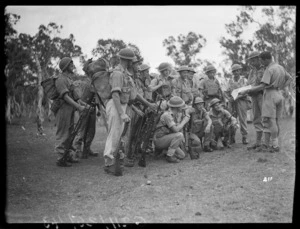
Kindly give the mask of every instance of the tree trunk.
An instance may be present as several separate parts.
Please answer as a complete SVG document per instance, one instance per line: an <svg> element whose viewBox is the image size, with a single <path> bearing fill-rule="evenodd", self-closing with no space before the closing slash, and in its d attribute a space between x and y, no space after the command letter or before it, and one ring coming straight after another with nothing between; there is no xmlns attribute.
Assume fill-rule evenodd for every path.
<svg viewBox="0 0 300 229"><path fill-rule="evenodd" d="M43 89L41 85L42 77L42 71L38 57L36 53L35 55L35 59L38 71L38 100L37 115L37 126L38 134L43 135L44 135L43 130L43 126L42 126L44 119L43 109L42 105L43 95Z"/></svg>

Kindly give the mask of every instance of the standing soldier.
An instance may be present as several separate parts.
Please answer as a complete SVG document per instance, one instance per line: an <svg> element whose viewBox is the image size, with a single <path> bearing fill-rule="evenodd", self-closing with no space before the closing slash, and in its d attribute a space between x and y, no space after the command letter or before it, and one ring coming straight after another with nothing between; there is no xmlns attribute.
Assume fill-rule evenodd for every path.
<svg viewBox="0 0 300 229"><path fill-rule="evenodd" d="M200 96L199 85L199 78L198 80L196 76L195 78L195 73L196 73L192 67L189 68L190 75L189 80L191 84L192 92L194 98Z"/></svg>
<svg viewBox="0 0 300 229"><path fill-rule="evenodd" d="M213 140L211 145L214 150L218 148L216 143L220 142L220 148L223 148L223 145L230 148L230 145L228 141L231 134L231 133L236 131L237 126L237 122L235 118L231 115L229 111L225 110L221 105L221 101L219 99L215 98L209 103L211 108L209 112L210 117L212 121L213 129L214 140ZM223 137L224 137L222 141L223 142L218 141Z"/></svg>
<svg viewBox="0 0 300 229"><path fill-rule="evenodd" d="M244 96L240 97L235 100L233 98L231 94L233 90L245 86L243 81L245 81L241 78L241 74L242 66L238 64L234 64L231 69L232 69L233 79L230 79L229 82L227 91L227 95L229 102L229 109L232 115L236 118L238 117L238 118L240 125L240 129L242 136L242 143L244 144L248 144L247 135L248 134L247 127L247 112L251 107L251 101L250 97L246 96ZM235 132L232 132L232 134L230 137L230 144L231 144L235 143Z"/></svg>
<svg viewBox="0 0 300 229"><path fill-rule="evenodd" d="M140 71L139 79L137 80L139 88L140 88L140 93L147 101L152 102L152 93L149 87L150 83L151 83L151 79L149 73L150 66L149 66L146 64L141 64L140 67L139 71Z"/></svg>
<svg viewBox="0 0 300 229"><path fill-rule="evenodd" d="M283 106L283 98L280 89L282 89L289 85L292 79L291 75L280 65L273 61L271 53L266 51L260 54L260 60L266 69L265 70L263 76L259 85L245 91L241 92L241 95L258 91L264 89L262 105L262 116L264 128L265 142L259 149L259 151L271 152L271 153L281 151L278 142L278 138L280 130L280 126L279 123L282 112ZM270 139L271 141L271 147L270 144Z"/></svg>
<svg viewBox="0 0 300 229"><path fill-rule="evenodd" d="M104 171L111 174L114 174L115 168L115 159L113 154L117 147L121 135L124 128L124 123L130 121L130 117L126 113L128 103L136 98L135 84L131 76L133 75L128 72L128 68L135 55L133 51L128 48L123 48L118 54L120 61L119 65L116 66L112 73L110 78L111 92L111 97L108 101L106 105L106 109L108 125L108 134L105 146L104 153L104 158L105 164ZM125 155L120 155L120 160L124 159Z"/></svg>
<svg viewBox="0 0 300 229"><path fill-rule="evenodd" d="M256 142L252 145L246 148L249 150L254 149L255 149L261 146L261 144L263 132L262 113L261 114L262 108L263 88L259 91L253 92L248 94L251 96L252 101L253 123L254 127L256 131ZM257 51L251 52L248 58L249 64L251 68L250 72L249 72L247 84L249 85L256 86L260 84L264 72L264 68L261 64L259 58L260 53Z"/></svg>
<svg viewBox="0 0 300 229"><path fill-rule="evenodd" d="M213 131L212 130L212 121L209 115L209 114L204 107L204 102L202 98L200 97L196 97L194 103L195 112L191 114L191 122L192 126L191 129L191 133L195 134L202 143L202 139L204 136L203 149L206 152L210 152L214 151L210 147Z"/></svg>
<svg viewBox="0 0 300 229"><path fill-rule="evenodd" d="M81 155L85 159L87 155L82 155L82 146L82 145L85 132L87 130L85 143L87 146L86 148L88 151L88 156L98 156L98 153L94 153L90 148L92 142L94 138L96 130L96 109L93 109L90 113L89 117L85 117L74 140L74 145L76 149L76 154L77 156ZM83 70L89 78L88 77L88 81L84 86L81 98L81 100L87 103L91 98L95 101L96 97L96 93L92 85L92 74L88 72L88 65L92 62L88 62L84 65ZM99 64L99 71L107 71L109 67L107 62L103 59L102 58L98 60ZM87 123L87 120L89 120L89 123Z"/></svg>
<svg viewBox="0 0 300 229"><path fill-rule="evenodd" d="M190 118L190 109L187 109L183 117L183 109L185 106L185 102L181 98L177 96L173 96L168 102L169 109L164 112L161 116L156 128L154 135L154 144L156 149L161 150L167 150L166 156L166 160L171 163L176 163L185 158L185 153L181 150L180 145L184 144L184 136L182 132L183 128L188 122Z"/></svg>
<svg viewBox="0 0 300 229"><path fill-rule="evenodd" d="M149 86L149 87L153 94L153 101L156 101L156 98L159 93L164 99L169 100L169 99L171 96L173 91L173 87L172 82L173 78L170 75L171 71L170 70L170 65L167 63L161 63L158 67L159 73L160 71L160 75L158 78L154 78Z"/></svg>
<svg viewBox="0 0 300 229"><path fill-rule="evenodd" d="M72 84L72 78L74 75L73 71L75 67L71 58L67 57L63 57L59 63L59 67L62 72L58 77L55 83L56 88L59 94L59 98L53 102L57 104L59 103L58 110L54 111L56 125L57 129L56 134L56 142L55 151L58 155L57 166L67 167L71 165L67 162L74 163L78 162L78 159L73 157L73 155L69 155L65 161L63 156L66 150L70 150L66 148L70 144L69 137L73 130L75 109L76 109L82 112L85 109L84 104L79 98L78 94L75 93L74 88ZM89 108L88 104L86 107Z"/></svg>
<svg viewBox="0 0 300 229"><path fill-rule="evenodd" d="M186 104L191 104L193 100L193 96L191 90L191 85L189 79L188 79L190 76L189 70L190 70L187 66L183 66L178 69L178 71L180 75L181 76L173 80L172 82L174 90L174 95L176 95L180 97L184 100Z"/></svg>
<svg viewBox="0 0 300 229"><path fill-rule="evenodd" d="M215 77L216 73L216 68L212 65L208 65L205 70L205 75L206 73L207 77L203 79L200 83L199 88L200 92L203 96L204 102L205 100L205 105L206 109L209 109L210 105L211 104L209 104L212 99L217 98L223 100L224 100L224 96L219 82Z"/></svg>

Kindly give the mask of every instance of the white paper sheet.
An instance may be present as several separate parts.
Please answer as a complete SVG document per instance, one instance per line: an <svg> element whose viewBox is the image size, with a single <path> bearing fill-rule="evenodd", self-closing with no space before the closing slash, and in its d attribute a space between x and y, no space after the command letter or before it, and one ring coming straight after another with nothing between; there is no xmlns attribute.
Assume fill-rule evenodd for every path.
<svg viewBox="0 0 300 229"><path fill-rule="evenodd" d="M239 92L247 90L253 88L251 87L253 86L249 85L247 86L246 86L239 88L233 90L231 94L234 100L236 100L238 96Z"/></svg>

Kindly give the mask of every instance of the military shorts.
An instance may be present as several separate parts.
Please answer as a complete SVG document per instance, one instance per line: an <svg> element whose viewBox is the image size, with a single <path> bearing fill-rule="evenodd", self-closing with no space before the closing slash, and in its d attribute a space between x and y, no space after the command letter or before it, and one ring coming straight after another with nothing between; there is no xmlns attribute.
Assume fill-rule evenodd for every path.
<svg viewBox="0 0 300 229"><path fill-rule="evenodd" d="M275 118L280 118L283 110L283 97L279 90L275 89L265 89L263 96L262 109L262 117Z"/></svg>

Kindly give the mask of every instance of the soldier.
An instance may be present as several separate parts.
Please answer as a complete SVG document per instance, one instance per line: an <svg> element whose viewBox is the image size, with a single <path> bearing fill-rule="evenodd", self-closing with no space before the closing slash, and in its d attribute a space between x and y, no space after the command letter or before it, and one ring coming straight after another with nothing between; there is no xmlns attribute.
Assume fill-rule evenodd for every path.
<svg viewBox="0 0 300 229"><path fill-rule="evenodd" d="M198 80L196 76L195 75L195 73L196 73L193 68L190 67L189 70L190 74L190 78L189 78L191 85L193 98L200 96L201 96L199 89L199 78Z"/></svg>
<svg viewBox="0 0 300 229"><path fill-rule="evenodd" d="M229 82L227 91L227 95L229 102L229 110L234 117L239 119L240 126L240 130L242 135L242 143L244 144L248 144L247 135L248 134L247 127L247 112L251 107L251 101L250 97L246 96L238 97L235 101L233 98L231 94L233 90L245 86L244 84L244 80L242 79L240 73L241 75L242 66L238 64L234 64L231 69L232 69L233 79L230 79ZM230 137L230 144L236 143L235 142L235 132L232 132L232 134Z"/></svg>
<svg viewBox="0 0 300 229"><path fill-rule="evenodd" d="M203 150L206 152L211 152L214 150L210 148L210 146L213 132L212 127L212 121L209 115L209 114L204 107L204 102L202 98L200 97L196 97L194 103L195 112L191 114L191 122L192 124L191 131L197 138L194 137L194 141L198 141L204 137Z"/></svg>
<svg viewBox="0 0 300 229"><path fill-rule="evenodd" d="M263 126L261 114L262 109L262 105L263 89L259 91L253 92L248 94L251 96L252 101L253 123L254 127L256 131L256 142L252 145L246 148L249 150L254 149L255 149L261 146L263 131ZM248 59L247 59L251 68L250 72L249 72L247 84L249 85L256 86L260 84L264 72L264 68L261 64L259 58L260 53L257 51L250 53Z"/></svg>
<svg viewBox="0 0 300 229"><path fill-rule="evenodd" d="M169 109L164 112L161 116L156 128L154 135L154 144L156 149L161 150L167 150L166 156L166 160L171 163L176 163L185 158L185 154L180 147L185 140L183 135L182 130L187 122L189 121L190 117L190 109L186 109L185 115L183 115L183 109L185 106L185 102L181 98L177 96L173 96L168 102Z"/></svg>
<svg viewBox="0 0 300 229"><path fill-rule="evenodd" d="M149 73L150 66L146 65L147 64L145 64L140 65L139 73L140 71L140 76L137 82L138 82L139 87L140 89L140 93L147 101L152 102L152 93L149 87L150 83L151 83L151 79Z"/></svg>
<svg viewBox="0 0 300 229"><path fill-rule="evenodd" d="M106 110L108 125L108 134L105 146L104 153L104 158L105 164L104 171L110 174L114 174L115 168L115 160L113 154L117 146L124 127L124 123L130 121L130 117L126 114L128 103L136 98L136 94L135 85L133 79L131 78L132 74L129 73L127 68L130 66L131 62L135 56L133 51L128 48L123 48L118 54L120 61L119 65L117 65L111 74L110 80L111 90L111 98L107 102L106 106ZM120 155L120 160L123 161L125 155Z"/></svg>
<svg viewBox="0 0 300 229"><path fill-rule="evenodd" d="M59 109L55 113L54 111L56 125L57 129L56 134L56 142L55 151L58 155L57 166L67 167L71 165L67 162L74 163L78 162L78 159L73 157L73 154L71 154L66 161L63 156L65 152L66 148L69 143L69 137L73 130L74 120L74 115L75 109L82 111L85 109L84 104L79 98L78 94L74 92L74 88L72 84L72 78L74 75L73 71L75 67L71 58L67 57L63 57L59 63L59 67L62 72L58 77L55 83L56 88L59 94L59 98L54 103L60 103ZM88 104L85 108L89 108Z"/></svg>
<svg viewBox="0 0 300 229"><path fill-rule="evenodd" d="M291 75L280 65L276 63L272 60L272 56L270 52L262 52L260 55L260 60L266 69L265 70L263 76L259 85L245 91L241 92L241 95L258 91L264 89L263 99L262 104L262 115L264 130L265 140L265 144L261 145L259 151L271 152L271 153L281 151L278 142L278 136L280 131L280 127L279 123L282 112L283 106L283 98L280 89L282 89L289 85L292 79ZM271 147L270 144L270 137L271 139Z"/></svg>
<svg viewBox="0 0 300 229"><path fill-rule="evenodd" d="M96 109L93 109L90 113L89 117L85 117L82 124L79 129L78 133L75 138L74 141L74 145L76 149L76 153L77 157L82 156L82 158L86 158L86 156L82 154L82 146L85 130L87 128L86 138L85 142L88 152L88 156L98 156L98 153L94 153L90 148L92 142L94 138L96 130ZM96 96L94 88L92 85L92 76L88 71L87 69L88 65L92 62L88 62L84 65L83 70L89 78L88 79L83 89L81 100L87 103L92 97L94 101L95 103ZM109 66L107 62L103 59L99 59L98 62L102 63L99 66L99 71L108 71ZM89 120L89 123L87 123L87 120Z"/></svg>
<svg viewBox="0 0 300 229"><path fill-rule="evenodd" d="M209 112L210 117L212 121L213 129L214 140L213 140L211 145L214 150L218 149L217 145L219 141L223 137L224 137L222 141L221 143L220 141L220 148L223 148L223 144L226 147L230 148L231 147L228 141L229 139L230 134L237 129L237 120L231 115L229 111L225 110L221 105L221 101L219 99L215 98L209 103L211 108Z"/></svg>
<svg viewBox="0 0 300 229"><path fill-rule="evenodd" d="M205 105L206 109L209 109L210 104L209 106L210 101L214 98L216 98L224 100L224 96L219 82L215 77L216 73L216 68L212 65L208 65L205 70L205 75L206 73L207 77L203 79L200 83L199 88L200 92L203 96L204 102L205 100Z"/></svg>
<svg viewBox="0 0 300 229"><path fill-rule="evenodd" d="M191 85L189 79L190 76L189 71L190 70L187 66L183 66L178 69L180 76L172 81L174 93L173 94L178 96L182 98L185 102L187 104L191 104L193 100L193 96L191 90Z"/></svg>
<svg viewBox="0 0 300 229"><path fill-rule="evenodd" d="M158 67L159 73L160 71L160 75L159 77L152 80L149 86L149 87L153 94L153 101L157 102L156 101L156 98L159 93L165 100L168 100L171 96L173 91L173 87L172 82L173 78L170 75L171 71L170 70L170 65L167 63L161 63Z"/></svg>

